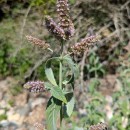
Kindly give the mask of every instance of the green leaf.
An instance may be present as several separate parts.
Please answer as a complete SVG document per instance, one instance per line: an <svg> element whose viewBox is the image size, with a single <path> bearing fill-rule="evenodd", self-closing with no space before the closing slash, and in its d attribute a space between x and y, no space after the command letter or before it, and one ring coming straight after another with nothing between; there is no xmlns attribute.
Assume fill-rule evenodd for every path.
<svg viewBox="0 0 130 130"><path fill-rule="evenodd" d="M93 67L93 68L88 71L91 72L97 71L97 68Z"/></svg>
<svg viewBox="0 0 130 130"><path fill-rule="evenodd" d="M54 86L58 86L56 82L56 79L55 79L53 71L51 67L52 61L58 61L59 63L59 57L52 57L54 58L50 58L49 61L48 59L45 65L45 73L48 79Z"/></svg>
<svg viewBox="0 0 130 130"><path fill-rule="evenodd" d="M105 74L105 70L103 69L99 70L104 74Z"/></svg>
<svg viewBox="0 0 130 130"><path fill-rule="evenodd" d="M74 78L78 77L79 73L79 69L77 65L74 63L69 55L67 55L63 57L63 61L67 64L68 64L72 72L70 79L68 80L68 84L73 82L74 80ZM66 84L67 84L67 80L63 83Z"/></svg>
<svg viewBox="0 0 130 130"><path fill-rule="evenodd" d="M79 127L75 127L74 130L85 130L83 128Z"/></svg>
<svg viewBox="0 0 130 130"><path fill-rule="evenodd" d="M76 78L79 74L79 69L77 65L78 64L75 64L70 56L67 55L62 59L66 61L72 70Z"/></svg>
<svg viewBox="0 0 130 130"><path fill-rule="evenodd" d="M62 83L65 85L69 84L68 83L67 79L66 81L65 79Z"/></svg>
<svg viewBox="0 0 130 130"><path fill-rule="evenodd" d="M57 99L60 99L58 100L65 102L63 103L67 103L66 97L65 96L62 90L58 87L53 87L53 89L52 87L50 91L52 95L53 96Z"/></svg>
<svg viewBox="0 0 130 130"><path fill-rule="evenodd" d="M99 62L99 57L96 57L94 61L94 64L98 64Z"/></svg>
<svg viewBox="0 0 130 130"><path fill-rule="evenodd" d="M89 59L89 63L92 64L94 63L95 57L94 55L91 55Z"/></svg>
<svg viewBox="0 0 130 130"><path fill-rule="evenodd" d="M75 100L74 99L73 92L68 92L70 93L66 93L65 96L67 100L67 104L64 104L62 108L62 118L66 118L70 117L73 111L74 107Z"/></svg>
<svg viewBox="0 0 130 130"><path fill-rule="evenodd" d="M54 77L54 76L53 72L51 68L46 68L45 71L45 73L48 79L54 86L58 86Z"/></svg>
<svg viewBox="0 0 130 130"><path fill-rule="evenodd" d="M53 88L54 87L51 83L45 82L44 84L46 89L50 89L49 90Z"/></svg>
<svg viewBox="0 0 130 130"><path fill-rule="evenodd" d="M67 108L67 112L68 116L71 116L72 113L74 108L74 105L75 101L73 96L69 102L68 102L66 106Z"/></svg>
<svg viewBox="0 0 130 130"><path fill-rule="evenodd" d="M57 125L56 121L57 122L58 113L60 112L61 106L61 102L60 102L54 98L52 96L48 102L47 109L46 110L47 124L47 130L57 130L56 123Z"/></svg>

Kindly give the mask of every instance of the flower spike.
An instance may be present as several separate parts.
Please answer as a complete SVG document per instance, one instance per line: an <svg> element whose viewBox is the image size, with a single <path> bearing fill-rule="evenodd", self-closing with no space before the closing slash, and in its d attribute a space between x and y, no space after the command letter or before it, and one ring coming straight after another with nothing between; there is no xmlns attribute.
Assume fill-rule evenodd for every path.
<svg viewBox="0 0 130 130"><path fill-rule="evenodd" d="M29 81L31 82L27 82L26 85L25 83L23 87L27 89L28 90L30 91L28 92L32 92L36 93L40 92L44 92L45 90L44 82L40 81Z"/></svg>
<svg viewBox="0 0 130 130"><path fill-rule="evenodd" d="M99 123L97 125L93 125L89 127L91 128L88 130L108 130L108 125L105 123L101 123L103 122Z"/></svg>
<svg viewBox="0 0 130 130"><path fill-rule="evenodd" d="M63 29L58 26L50 16L46 16L45 19L47 29L53 34L57 37L61 39L64 39L65 41L65 34Z"/></svg>
<svg viewBox="0 0 130 130"><path fill-rule="evenodd" d="M66 35L66 39L71 39L69 38L73 36L75 31L73 23L70 17L69 12L68 0L57 0L57 10L59 17L59 26L64 30Z"/></svg>
<svg viewBox="0 0 130 130"><path fill-rule="evenodd" d="M51 46L49 44L39 39L32 36L27 35L26 37L28 41L34 44L39 46L40 47L44 49L49 48Z"/></svg>
<svg viewBox="0 0 130 130"><path fill-rule="evenodd" d="M94 46L96 41L98 41L98 38L95 36L89 36L91 37L87 37L83 39L79 42L75 44L75 45L71 47L72 52L75 54L79 54L85 51L86 50L90 51L88 50Z"/></svg>

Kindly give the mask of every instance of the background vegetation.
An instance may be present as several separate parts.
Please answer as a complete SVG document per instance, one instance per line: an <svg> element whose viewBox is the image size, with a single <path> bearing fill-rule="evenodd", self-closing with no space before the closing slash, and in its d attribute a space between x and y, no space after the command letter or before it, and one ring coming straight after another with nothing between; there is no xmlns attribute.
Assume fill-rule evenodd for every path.
<svg viewBox="0 0 130 130"><path fill-rule="evenodd" d="M130 0L102 0L98 1L94 0L70 0L71 15L74 21L76 30L75 37L70 40L66 47L67 48L77 42L87 34L88 35L98 34L101 37L97 47L94 47L88 57L86 54L78 57L74 56L74 61L78 63L81 71L79 78L75 83L76 88L75 95L77 102L75 106L75 111L73 114L72 119L68 119L63 126L63 130L66 129L66 123L70 130L77 130L88 129L88 127L101 121L106 122L109 124L111 130L130 130L130 59L130 55L129 51L130 47ZM40 50L26 42L25 36L29 34L50 42L56 51L60 50L58 41L53 37L49 35L44 25L44 16L48 14L56 18L55 8L56 0L6 0L1 0L0 3L0 81L1 79L0 86L3 90L1 92L2 97L0 97L1 102L5 101L6 105L4 106L0 102L0 125L4 130L3 120L5 121L9 119L9 114L6 114L12 109L16 109L19 107L15 100L19 100L16 97L25 93L22 86L26 81L38 79L46 80L42 63L50 56L46 51ZM4 91L2 85L3 81L7 81L11 77L12 86L8 88L9 82L6 86L9 90ZM30 129L31 127L29 123L22 122L20 125L16 121L17 127L21 128L23 127ZM5 98L6 93L10 93L12 99ZM29 102L32 97L27 93L27 102ZM40 97L48 98L48 96L38 95ZM31 109L27 114L28 116Z"/></svg>

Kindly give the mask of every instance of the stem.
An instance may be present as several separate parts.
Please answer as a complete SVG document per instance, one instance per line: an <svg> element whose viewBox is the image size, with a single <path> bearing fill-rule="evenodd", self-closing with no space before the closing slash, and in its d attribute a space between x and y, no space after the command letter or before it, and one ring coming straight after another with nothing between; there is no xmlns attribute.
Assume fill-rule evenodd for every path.
<svg viewBox="0 0 130 130"><path fill-rule="evenodd" d="M61 59L59 65L60 66L59 71L59 86L61 90L62 88L62 81L63 79L62 78L63 74L62 69L63 65L62 64L62 59L63 55L64 43L65 42L61 41L61 48L60 52L61 56L60 55ZM61 114L60 120L60 124L62 128L62 120L63 116L62 118L63 114L63 110L62 112L63 103L61 106L61 111L60 116Z"/></svg>
<svg viewBox="0 0 130 130"><path fill-rule="evenodd" d="M60 49L61 52L61 56L63 53L64 45L64 41L62 39L61 44L61 51Z"/></svg>
<svg viewBox="0 0 130 130"><path fill-rule="evenodd" d="M64 45L64 41L62 39L61 44L61 57L60 64L59 77L59 86L62 90L62 79L63 81L62 76L62 61L63 51Z"/></svg>
<svg viewBox="0 0 130 130"><path fill-rule="evenodd" d="M60 64L59 77L59 85L62 90L62 62L60 60Z"/></svg>
<svg viewBox="0 0 130 130"><path fill-rule="evenodd" d="M60 65L59 74L59 86L61 90L62 88L62 79L63 81L62 77L62 73L63 75L62 70L62 61L60 61ZM60 125L62 128L62 122L63 116L62 118L63 114L63 110L62 112L63 103L61 106L60 117Z"/></svg>
<svg viewBox="0 0 130 130"><path fill-rule="evenodd" d="M50 48L46 48L50 51L52 52L54 51Z"/></svg>

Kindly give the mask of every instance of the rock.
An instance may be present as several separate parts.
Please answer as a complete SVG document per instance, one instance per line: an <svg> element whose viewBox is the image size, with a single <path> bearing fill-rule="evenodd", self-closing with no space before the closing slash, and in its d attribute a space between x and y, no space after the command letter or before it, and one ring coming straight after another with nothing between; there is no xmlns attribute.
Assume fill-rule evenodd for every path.
<svg viewBox="0 0 130 130"><path fill-rule="evenodd" d="M27 116L28 114L31 110L30 106L27 104L26 104L22 107L18 108L16 112L20 114L22 116Z"/></svg>
<svg viewBox="0 0 130 130"><path fill-rule="evenodd" d="M16 84L16 80L12 79L14 78L8 77L4 80L0 81L0 87L2 91L3 92L7 92L10 87L12 87L13 84Z"/></svg>
<svg viewBox="0 0 130 130"><path fill-rule="evenodd" d="M0 106L2 106L2 110L4 108L8 109L12 108L11 107L6 100L2 100L1 102L0 100Z"/></svg>
<svg viewBox="0 0 130 130"><path fill-rule="evenodd" d="M32 113L31 111L27 117L26 116L25 122L30 124L33 125L38 122L41 123L45 120L45 111L46 107L43 103L43 106L42 104L38 106L37 105L34 109L33 107Z"/></svg>
<svg viewBox="0 0 130 130"><path fill-rule="evenodd" d="M16 96L15 99L15 105L19 107L21 107L25 106L25 105L27 102L28 97L28 93L27 92L23 92L25 93L22 93Z"/></svg>
<svg viewBox="0 0 130 130"><path fill-rule="evenodd" d="M1 121L0 124L0 130L15 130L19 127L18 126L15 122L10 121L12 122L10 122L6 120L5 121Z"/></svg>
<svg viewBox="0 0 130 130"><path fill-rule="evenodd" d="M4 114L5 112L5 110L4 109L0 109L0 115Z"/></svg>
<svg viewBox="0 0 130 130"><path fill-rule="evenodd" d="M113 116L113 111L110 105L108 103L105 107L105 112L107 116L108 119L111 119Z"/></svg>
<svg viewBox="0 0 130 130"><path fill-rule="evenodd" d="M3 96L4 93L2 92L0 92L0 100L2 100Z"/></svg>
<svg viewBox="0 0 130 130"><path fill-rule="evenodd" d="M44 98L38 98L36 99L32 101L31 100L31 105L32 109L37 106L40 105L44 104L46 101Z"/></svg>
<svg viewBox="0 0 130 130"><path fill-rule="evenodd" d="M24 122L25 116L20 115L20 114L13 111L13 110L8 112L7 111L7 115L8 119L7 117L8 121L12 122L10 121L12 121L18 124L19 125L20 125Z"/></svg>
<svg viewBox="0 0 130 130"><path fill-rule="evenodd" d="M108 103L111 104L113 103L113 98L111 96L107 95L106 94L105 98Z"/></svg>

